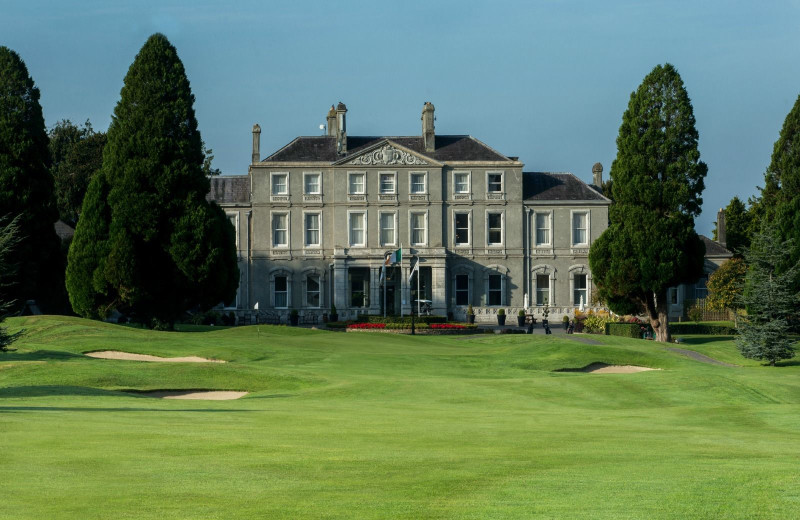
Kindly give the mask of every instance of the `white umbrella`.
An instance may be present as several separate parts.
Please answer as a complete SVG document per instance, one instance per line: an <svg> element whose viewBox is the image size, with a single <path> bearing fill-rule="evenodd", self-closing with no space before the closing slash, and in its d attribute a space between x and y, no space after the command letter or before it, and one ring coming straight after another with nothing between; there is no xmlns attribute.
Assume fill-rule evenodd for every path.
<svg viewBox="0 0 800 520"><path fill-rule="evenodd" d="M585 308L584 300L583 296L580 297L580 301L579 308L580 312L584 312Z"/></svg>
<svg viewBox="0 0 800 520"><path fill-rule="evenodd" d="M523 306L526 310L529 306L529 300L528 295L526 292L524 295L524 301Z"/></svg>

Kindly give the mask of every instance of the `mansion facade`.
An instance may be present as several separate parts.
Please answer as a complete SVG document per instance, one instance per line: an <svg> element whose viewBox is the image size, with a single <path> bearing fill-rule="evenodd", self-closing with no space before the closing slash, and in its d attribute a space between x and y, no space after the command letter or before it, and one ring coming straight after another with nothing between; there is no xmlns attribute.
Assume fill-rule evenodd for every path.
<svg viewBox="0 0 800 520"><path fill-rule="evenodd" d="M213 177L209 197L225 210L235 228L241 276L238 294L226 307L243 314L255 308L285 317L294 308L302 315L329 313L334 304L340 319L351 319L360 314L410 314L418 299L430 301L432 313L464 319L468 305L472 305L478 321L492 321L500 307L513 317L520 308L539 315L547 304L552 320L580 306L595 307L588 258L589 245L607 228L609 200L600 193L602 166L595 164L591 186L569 173L527 172L517 157L505 156L469 135L435 135L433 104L423 104L421 136L394 137L348 136L346 122L347 107L340 103L328 111L326 135L297 138L263 159L260 152L260 126L253 127L253 153L248 175ZM385 282L380 274L387 254L402 248L402 261L387 268ZM420 259L419 281L408 282L413 260Z"/></svg>

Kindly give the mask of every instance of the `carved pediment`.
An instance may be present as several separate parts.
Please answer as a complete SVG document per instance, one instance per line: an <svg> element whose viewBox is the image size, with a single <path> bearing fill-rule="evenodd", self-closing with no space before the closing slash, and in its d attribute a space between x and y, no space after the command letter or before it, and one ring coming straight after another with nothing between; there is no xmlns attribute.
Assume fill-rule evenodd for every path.
<svg viewBox="0 0 800 520"><path fill-rule="evenodd" d="M427 165L431 163L414 154L396 147L388 143L385 144L347 161L347 164L356 165L395 165L399 166L408 165Z"/></svg>

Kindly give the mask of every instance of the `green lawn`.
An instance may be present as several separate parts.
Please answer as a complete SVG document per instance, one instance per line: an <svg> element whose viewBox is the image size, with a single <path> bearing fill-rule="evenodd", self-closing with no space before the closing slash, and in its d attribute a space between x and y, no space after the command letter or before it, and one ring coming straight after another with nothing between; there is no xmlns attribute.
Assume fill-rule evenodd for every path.
<svg viewBox="0 0 800 520"><path fill-rule="evenodd" d="M156 332L77 319L47 316L10 319L8 326L27 330L16 352L0 353L0 518L29 519L314 519L695 518L796 518L800 509L800 363L795 359L773 369L740 358L730 338L691 337L679 346L743 366L732 368L699 363L650 341L591 336L604 345L587 345L564 336L524 335L443 337L313 331L282 327L200 328L193 332ZM175 401L131 395L119 390L182 389L246 390L253 393L236 401ZM227 364L151 363L91 359L81 353L105 349L171 356L196 355L229 360ZM553 371L598 362L651 366L662 370L632 374L598 375Z"/></svg>

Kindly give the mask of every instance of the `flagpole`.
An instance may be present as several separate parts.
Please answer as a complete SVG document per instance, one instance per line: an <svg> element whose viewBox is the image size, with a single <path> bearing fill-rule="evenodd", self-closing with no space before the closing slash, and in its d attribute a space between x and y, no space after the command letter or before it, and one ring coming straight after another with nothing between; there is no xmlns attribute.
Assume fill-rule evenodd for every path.
<svg viewBox="0 0 800 520"><path fill-rule="evenodd" d="M417 301L418 307L417 312L417 316L420 316L420 301L421 297L420 286L421 270L419 266L420 258L419 256L417 259L416 275L417 277L417 291L418 289L417 297Z"/></svg>
<svg viewBox="0 0 800 520"><path fill-rule="evenodd" d="M404 273L402 271L402 266L403 256L402 251L403 247L401 241L400 247L400 251L401 255L400 258L399 267L401 271L400 277L401 285L400 289L401 303L401 308L400 317L402 318L404 315L404 300L403 296L405 295L404 287L405 279Z"/></svg>
<svg viewBox="0 0 800 520"><path fill-rule="evenodd" d="M388 272L387 274L386 258L384 258L384 265L382 266L383 276L383 317L385 318L387 314L387 278Z"/></svg>

